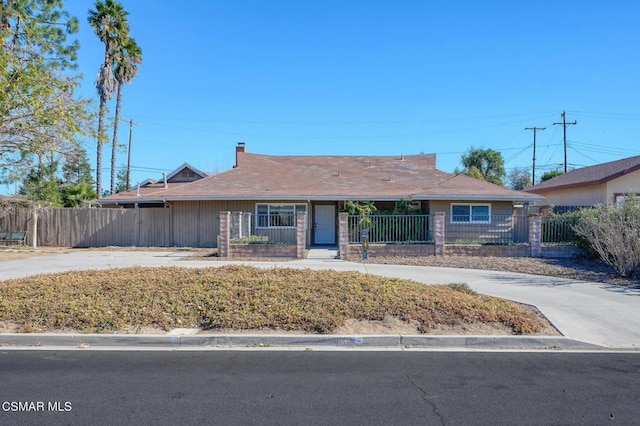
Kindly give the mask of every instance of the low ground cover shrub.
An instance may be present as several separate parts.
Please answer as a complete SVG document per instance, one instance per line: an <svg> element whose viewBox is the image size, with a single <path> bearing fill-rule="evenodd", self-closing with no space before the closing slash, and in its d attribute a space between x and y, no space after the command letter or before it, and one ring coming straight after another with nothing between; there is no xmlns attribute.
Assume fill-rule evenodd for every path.
<svg viewBox="0 0 640 426"><path fill-rule="evenodd" d="M511 327L514 333L530 334L541 329L544 323L535 313L522 309L518 304L494 297L474 294L468 287L458 285L451 288L352 272L320 271L282 268L264 269L235 265L216 268L134 268L71 272L37 276L0 282L0 320L18 323L20 332L43 332L62 329L83 332L112 332L150 326L168 330L175 327L191 327L209 329L256 329L265 328L322 333L330 332L350 319L363 320L381 320L388 316L419 324L418 331L427 332L435 326L480 323L500 323Z"/></svg>

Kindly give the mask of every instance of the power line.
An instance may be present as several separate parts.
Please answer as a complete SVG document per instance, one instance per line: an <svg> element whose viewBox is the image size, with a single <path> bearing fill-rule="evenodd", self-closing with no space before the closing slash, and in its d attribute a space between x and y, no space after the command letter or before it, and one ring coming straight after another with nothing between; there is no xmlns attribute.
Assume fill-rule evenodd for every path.
<svg viewBox="0 0 640 426"><path fill-rule="evenodd" d="M140 117L146 120L159 120L163 122L171 121L212 123L223 124L243 124L290 125L325 125L329 124L346 125L398 124L423 123L435 123L440 122L463 121L499 119L528 116L546 116L552 114L552 112L535 112L533 113L505 114L501 115L463 117L424 119L416 120L376 120L354 121L252 121L230 120L219 120L190 118L168 117L152 117L146 116Z"/></svg>
<svg viewBox="0 0 640 426"><path fill-rule="evenodd" d="M607 147L600 145L585 143L573 140L568 140L569 146L577 146L585 150L589 151L603 154L622 155L632 155L632 156L640 154L640 150L628 149L623 148Z"/></svg>
<svg viewBox="0 0 640 426"><path fill-rule="evenodd" d="M596 159L590 157L582 152L577 150L576 148L572 147L571 147L575 152L590 160L591 161L596 164L598 163L598 160L594 160Z"/></svg>

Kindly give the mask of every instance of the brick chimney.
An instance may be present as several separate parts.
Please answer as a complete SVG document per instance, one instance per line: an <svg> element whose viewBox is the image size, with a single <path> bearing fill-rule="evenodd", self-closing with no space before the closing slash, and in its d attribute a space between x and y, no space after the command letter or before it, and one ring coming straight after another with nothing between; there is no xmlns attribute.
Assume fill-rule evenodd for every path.
<svg viewBox="0 0 640 426"><path fill-rule="evenodd" d="M237 142L236 149L236 159L235 163L234 168L238 167L239 164L238 159L238 154L246 152L245 149L245 143L243 142Z"/></svg>

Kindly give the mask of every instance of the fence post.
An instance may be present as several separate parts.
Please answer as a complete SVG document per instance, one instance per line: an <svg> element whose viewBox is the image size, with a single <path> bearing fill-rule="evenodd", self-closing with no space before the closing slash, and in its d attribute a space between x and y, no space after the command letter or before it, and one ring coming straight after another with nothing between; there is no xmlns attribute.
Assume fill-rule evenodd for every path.
<svg viewBox="0 0 640 426"><path fill-rule="evenodd" d="M297 245L296 258L301 259L305 258L306 244L306 229L305 225L306 221L306 212L298 212L297 215L297 231L296 229Z"/></svg>
<svg viewBox="0 0 640 426"><path fill-rule="evenodd" d="M434 235L435 249L434 254L437 256L444 256L445 231L445 212L436 212L434 219Z"/></svg>
<svg viewBox="0 0 640 426"><path fill-rule="evenodd" d="M228 211L221 211L220 214L220 227L219 232L218 251L219 257L229 257L230 225L230 219L231 213Z"/></svg>
<svg viewBox="0 0 640 426"><path fill-rule="evenodd" d="M243 217L245 218L245 222L247 222L243 225L246 227L246 235L250 237L253 233L252 228L252 214L251 212L247 212Z"/></svg>
<svg viewBox="0 0 640 426"><path fill-rule="evenodd" d="M38 228L37 224L38 220L38 216L37 211L38 207L37 206L33 208L32 213L32 247L33 249L37 249L37 236Z"/></svg>
<svg viewBox="0 0 640 426"><path fill-rule="evenodd" d="M346 260L348 255L348 212L339 212L339 218L338 223L339 227L338 234L339 256L341 260Z"/></svg>
<svg viewBox="0 0 640 426"><path fill-rule="evenodd" d="M542 217L538 215L530 215L529 218L529 233L530 255L532 257L541 257L541 241Z"/></svg>
<svg viewBox="0 0 640 426"><path fill-rule="evenodd" d="M138 203L135 204L134 212L135 230L136 234L135 235L136 243L135 241L135 246L140 247L141 245L141 228L140 209Z"/></svg>

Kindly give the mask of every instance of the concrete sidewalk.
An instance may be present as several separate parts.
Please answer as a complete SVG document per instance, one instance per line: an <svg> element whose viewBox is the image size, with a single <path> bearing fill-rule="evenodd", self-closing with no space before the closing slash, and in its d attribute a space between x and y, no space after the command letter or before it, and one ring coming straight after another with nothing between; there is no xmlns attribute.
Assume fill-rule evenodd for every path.
<svg viewBox="0 0 640 426"><path fill-rule="evenodd" d="M79 251L55 256L40 256L0 262L0 279L16 278L36 274L75 270L102 269L118 267L143 266L211 267L241 263L264 268L281 267L321 269L331 269L341 271L357 271L390 277L411 279L419 282L431 284L465 283L478 292L536 306L554 325L563 335L567 341L576 341L588 344L620 349L640 349L640 289L633 289L603 284L540 276L504 272L458 269L393 265L364 264L331 259L311 259L277 262L181 261L189 253L181 252L108 251Z"/></svg>

